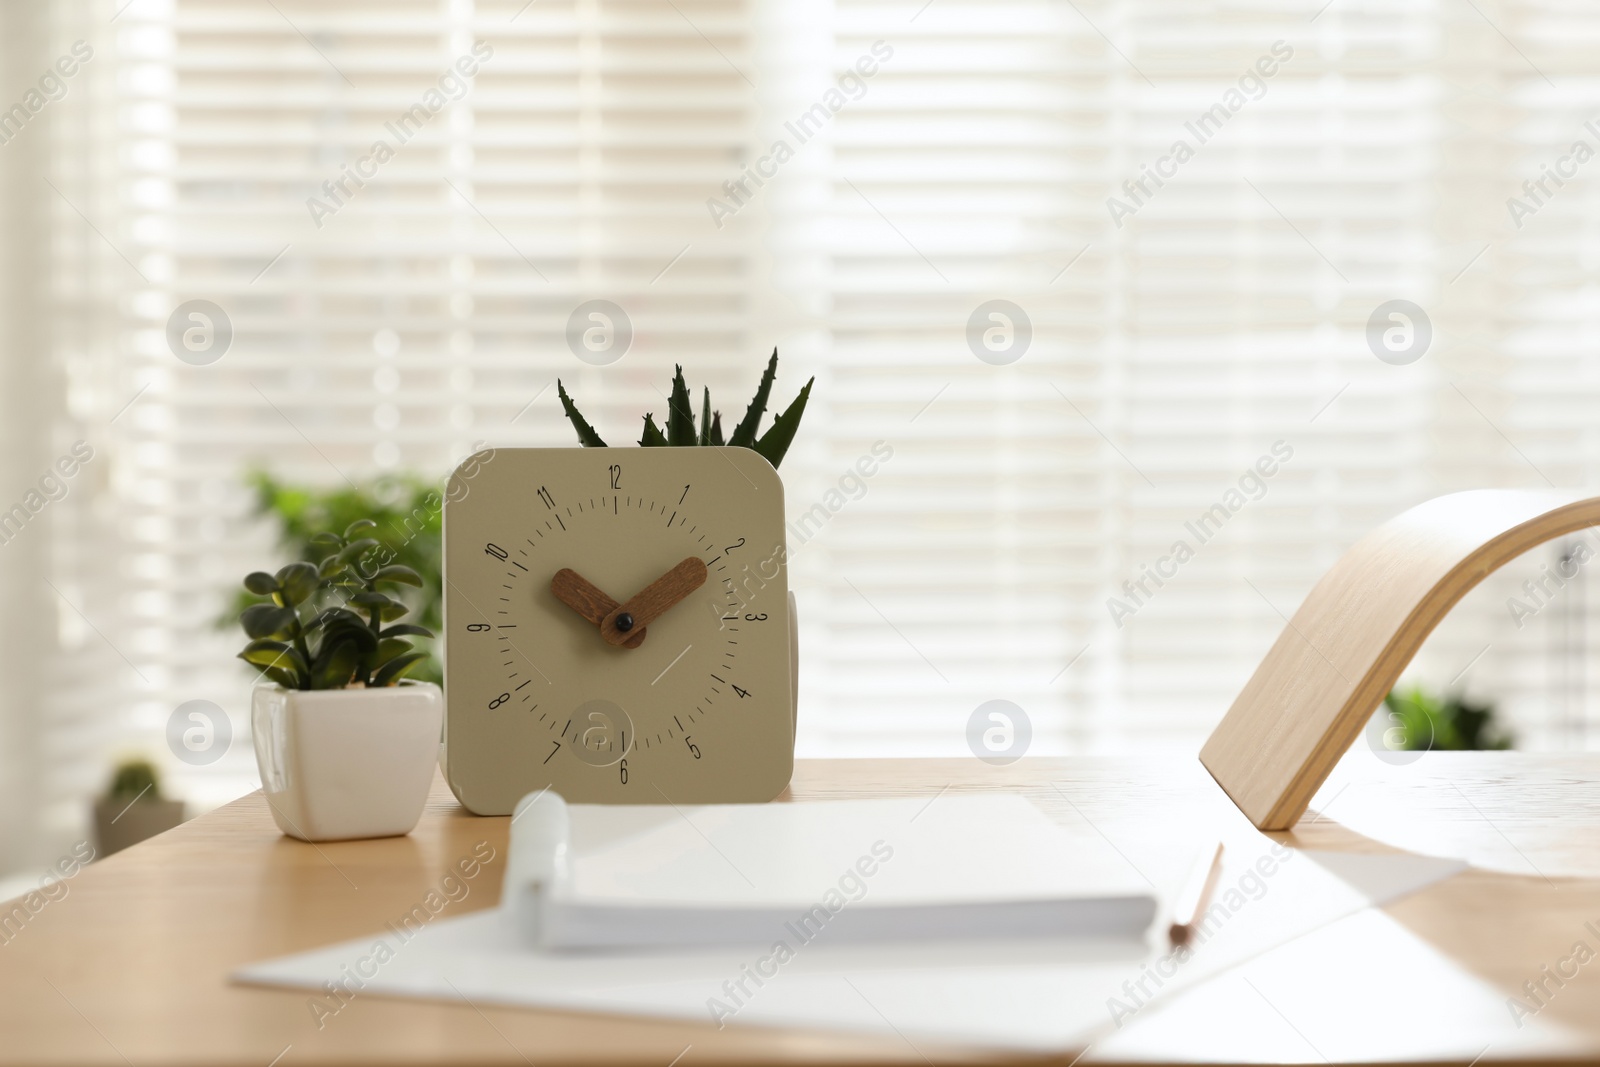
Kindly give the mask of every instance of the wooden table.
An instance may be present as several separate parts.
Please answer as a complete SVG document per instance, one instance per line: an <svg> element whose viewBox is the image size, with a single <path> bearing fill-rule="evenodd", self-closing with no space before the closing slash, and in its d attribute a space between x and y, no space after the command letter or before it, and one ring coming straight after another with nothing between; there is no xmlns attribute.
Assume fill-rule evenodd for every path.
<svg viewBox="0 0 1600 1067"><path fill-rule="evenodd" d="M226 975L241 964L378 931L422 900L460 860L492 848L495 855L442 914L462 914L497 903L509 820L472 817L438 780L422 822L410 837L314 846L281 837L257 793L81 871L0 945L0 1063L273 1065L471 1063L524 1065L803 1062L939 1063L983 1057L955 1050L828 1034L741 1029L360 996L319 1028L307 994L232 985ZM1141 1016L1089 1050L1082 1062L1424 1060L1467 1063L1488 1043L1482 1062L1528 1055L1515 1038L1535 1029L1563 1034L1550 1049L1600 1060L1600 958L1558 987L1525 1030L1514 1030L1504 1000L1568 956L1581 939L1600 952L1600 757L1493 753L1429 753L1410 765L1391 767L1360 747L1344 760L1297 829L1277 836L1294 846L1375 851L1402 850L1468 859L1474 869L1380 911L1368 911L1248 965L1231 989L1226 974ZM801 761L790 791L793 800L991 790L1019 790L1061 821L1087 820L1155 881L1176 880L1191 857L1166 855L1146 831L1152 818L1191 823L1197 832L1254 833L1192 757L1033 759L1000 769L973 760ZM1478 1041L1475 1025L1506 1032L1504 1044Z"/></svg>

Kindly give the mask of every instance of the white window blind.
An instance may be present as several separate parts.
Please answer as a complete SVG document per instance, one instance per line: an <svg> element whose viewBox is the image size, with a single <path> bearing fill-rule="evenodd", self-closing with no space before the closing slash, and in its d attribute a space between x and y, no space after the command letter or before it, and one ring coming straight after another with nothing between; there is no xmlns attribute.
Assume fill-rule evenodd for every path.
<svg viewBox="0 0 1600 1067"><path fill-rule="evenodd" d="M137 0L124 11L96 2L73 14L98 51L55 131L57 301L75 312L54 343L68 380L64 412L99 450L93 489L53 512L61 646L44 749L55 825L67 826L119 747L162 749L166 716L184 699L212 699L232 713L236 750L209 769L170 765L182 790L208 804L254 787L244 674L212 622L233 582L271 554L270 532L249 520L241 472L253 464L320 485L410 469L438 479L474 444L571 444L552 386L559 374L607 439L631 444L645 409L660 413L674 362L736 418L775 344L784 399L818 376L801 435L785 464L802 629L801 752L807 755L965 755L967 716L986 699L1014 700L1032 721L1032 753L1196 748L1317 577L1362 533L1405 507L1448 490L1491 485L1595 485L1596 196L1585 169L1516 227L1504 201L1592 132L1595 15L1544 3L1260 3L1218 10L1154 2L802 4L786 0L225 3ZM1526 746L1582 745L1591 714L1582 572L1518 626L1506 602L1554 556L1540 551L1469 596L1425 650L1413 674L1502 702ZM636 329L627 357L603 369L580 363L563 340L569 313L592 298L623 306ZM167 316L188 299L214 300L233 321L233 347L210 367L180 364L164 340ZM1367 347L1368 316L1397 298L1426 309L1434 340L1419 362L1389 366ZM994 299L1020 306L1032 330L1025 356L1002 367L978 359L968 319ZM481 40L491 51L457 92L442 80Z"/></svg>
<svg viewBox="0 0 1600 1067"><path fill-rule="evenodd" d="M116 520L104 533L120 571L96 589L96 622L138 668L137 677L103 654L120 736L160 753L170 710L186 699L210 699L231 713L236 741L227 758L206 768L171 767L191 795L212 803L253 787L245 672L230 659L239 637L212 624L243 572L272 560L271 532L252 520L242 472L257 466L311 485L362 483L383 472L414 471L438 480L477 444L567 444L573 440L555 402L558 373L596 423L621 444L637 439L637 412L663 409L674 360L725 400L754 386L748 353L773 339L748 332L751 246L684 225L704 217L698 194L730 170L742 146L750 104L739 73L721 56L745 51L746 20L739 5L464 4L178 3L138 0L109 31L120 67L116 133L96 150L122 163L108 179L120 208L110 237L143 273L126 268L106 402L145 390L112 429ZM577 361L562 340L570 311L591 297L625 306L637 333L626 360L602 370ZM170 311L191 298L214 301L233 323L233 346L209 367L175 360L164 332ZM91 787L106 759L104 744L73 762L69 796Z"/></svg>

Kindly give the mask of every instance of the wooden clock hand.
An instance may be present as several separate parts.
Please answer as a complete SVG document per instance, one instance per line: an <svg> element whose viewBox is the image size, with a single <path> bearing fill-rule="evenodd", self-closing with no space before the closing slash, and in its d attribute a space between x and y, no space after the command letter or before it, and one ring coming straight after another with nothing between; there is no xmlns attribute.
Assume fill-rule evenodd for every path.
<svg viewBox="0 0 1600 1067"><path fill-rule="evenodd" d="M564 568L555 573L551 581L551 591L556 597L586 620L598 626L602 625L607 616L619 606L615 600L573 570ZM615 642L631 648L637 648L644 640L646 630L642 627L635 627L624 642Z"/></svg>
<svg viewBox="0 0 1600 1067"><path fill-rule="evenodd" d="M638 593L626 603L610 611L599 624L602 637L610 644L627 646L632 633L654 621L706 582L708 572L705 563L697 557L688 557Z"/></svg>

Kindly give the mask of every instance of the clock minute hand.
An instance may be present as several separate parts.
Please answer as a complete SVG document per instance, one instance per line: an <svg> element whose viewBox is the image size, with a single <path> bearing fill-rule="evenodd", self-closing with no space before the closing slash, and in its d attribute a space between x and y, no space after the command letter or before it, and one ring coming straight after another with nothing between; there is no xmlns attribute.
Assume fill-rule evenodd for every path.
<svg viewBox="0 0 1600 1067"><path fill-rule="evenodd" d="M600 623L601 636L612 645L626 645L634 632L654 621L705 583L708 573L705 563L697 557L688 557L638 593L626 603L610 611Z"/></svg>
<svg viewBox="0 0 1600 1067"><path fill-rule="evenodd" d="M556 597L586 620L598 626L602 624L607 616L618 607L618 602L573 570L564 567L554 575L551 581L551 591ZM636 648L643 642L645 635L644 627L637 627L627 636L626 647Z"/></svg>

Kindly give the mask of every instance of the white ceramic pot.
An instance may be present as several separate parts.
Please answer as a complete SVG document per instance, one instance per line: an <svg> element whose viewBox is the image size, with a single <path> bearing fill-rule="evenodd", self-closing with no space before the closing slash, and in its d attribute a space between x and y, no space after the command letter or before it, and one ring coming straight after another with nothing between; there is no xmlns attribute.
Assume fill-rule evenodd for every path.
<svg viewBox="0 0 1600 1067"><path fill-rule="evenodd" d="M299 691L264 684L252 692L252 725L254 746L264 793L278 827L286 834L309 842L409 834L419 820L437 764L443 714L442 691L429 682L404 682L392 687Z"/></svg>

